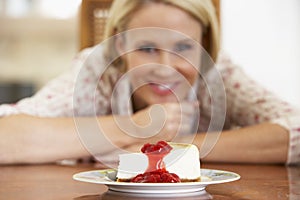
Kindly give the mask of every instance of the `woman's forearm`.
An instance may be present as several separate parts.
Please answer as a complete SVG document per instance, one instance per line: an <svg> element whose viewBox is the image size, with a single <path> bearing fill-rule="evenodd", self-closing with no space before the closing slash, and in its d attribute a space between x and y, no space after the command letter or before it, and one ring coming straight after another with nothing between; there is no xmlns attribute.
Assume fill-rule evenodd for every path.
<svg viewBox="0 0 300 200"><path fill-rule="evenodd" d="M222 132L216 144L208 155L202 159L203 161L214 162L225 162L248 163L285 163L287 159L288 146L289 142L289 134L287 130L282 127L278 125L266 123L263 124L227 131ZM205 134L198 134L196 138L194 143L200 145L204 140Z"/></svg>
<svg viewBox="0 0 300 200"><path fill-rule="evenodd" d="M41 118L25 115L15 115L7 117L0 118L0 160L0 164L29 163L37 163L54 162L61 159L78 157L83 156L88 156L89 154L81 144L75 129L73 118L66 118L62 119L54 118Z"/></svg>
<svg viewBox="0 0 300 200"><path fill-rule="evenodd" d="M75 120L73 118L42 118L25 115L16 115L7 117L0 118L0 164L30 163L31 164L53 162L64 159L69 159L85 157L90 155L89 151L101 153L113 150L116 146L125 146L133 142L130 137L120 131L110 116L98 118L79 118ZM99 129L99 124L101 124L101 129ZM87 150L84 145L88 146ZM75 125L75 121L79 124ZM100 131L104 131L105 135ZM93 144L89 142L93 140Z"/></svg>

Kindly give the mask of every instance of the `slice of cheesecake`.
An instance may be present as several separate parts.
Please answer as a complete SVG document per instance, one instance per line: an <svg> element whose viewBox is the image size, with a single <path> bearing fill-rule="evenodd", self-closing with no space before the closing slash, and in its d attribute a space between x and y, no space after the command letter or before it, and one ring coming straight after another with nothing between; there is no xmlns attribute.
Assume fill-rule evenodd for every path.
<svg viewBox="0 0 300 200"><path fill-rule="evenodd" d="M117 175L117 181L122 182L191 182L200 181L200 164L199 153L198 148L194 145L190 144L178 143L168 143L161 141L154 145L146 144L142 149L142 153L133 153L123 154L119 155L119 163ZM146 180L150 178L145 178L147 176L157 176L160 175L164 180L157 181L155 180ZM138 179L143 179L139 177L144 177L143 180L134 181ZM171 178L178 179L179 177L179 181L175 181Z"/></svg>

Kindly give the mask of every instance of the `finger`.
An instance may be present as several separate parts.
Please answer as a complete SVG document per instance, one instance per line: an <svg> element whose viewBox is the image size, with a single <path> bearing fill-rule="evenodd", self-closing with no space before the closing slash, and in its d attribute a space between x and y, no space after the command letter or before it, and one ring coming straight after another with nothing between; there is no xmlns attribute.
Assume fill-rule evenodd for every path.
<svg viewBox="0 0 300 200"><path fill-rule="evenodd" d="M180 132L180 134L190 133L191 129L191 124L190 123L188 124L181 124L179 132Z"/></svg>
<svg viewBox="0 0 300 200"><path fill-rule="evenodd" d="M191 114L197 112L199 109L199 102L197 101L190 102L184 101L185 102L181 102L180 107L183 114Z"/></svg>

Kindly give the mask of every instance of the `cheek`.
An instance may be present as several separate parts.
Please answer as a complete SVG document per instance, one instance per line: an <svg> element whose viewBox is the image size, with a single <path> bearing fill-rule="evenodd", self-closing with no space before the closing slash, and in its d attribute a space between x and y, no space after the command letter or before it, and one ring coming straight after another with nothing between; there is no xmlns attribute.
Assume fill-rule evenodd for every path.
<svg viewBox="0 0 300 200"><path fill-rule="evenodd" d="M187 57L186 55L183 59L182 57L177 59L176 62L175 66L176 66L178 72L179 72L188 80L190 84L193 84L199 75L200 73L200 68L201 58L199 51L194 51L196 52L191 52Z"/></svg>
<svg viewBox="0 0 300 200"><path fill-rule="evenodd" d="M180 65L178 65L177 69L178 73L179 71L191 85L195 82L197 78L199 73L197 69L192 65L189 63L185 62Z"/></svg>
<svg viewBox="0 0 300 200"><path fill-rule="evenodd" d="M198 74L198 71L193 67L190 68L185 71L185 74L183 74L187 80L188 80L191 85L195 82Z"/></svg>
<svg viewBox="0 0 300 200"><path fill-rule="evenodd" d="M123 57L123 61L125 61L127 67L127 71L128 70L144 65L146 63L144 59L140 56L136 55L138 54L133 52L131 53L125 54L127 55Z"/></svg>
<svg viewBox="0 0 300 200"><path fill-rule="evenodd" d="M127 71L133 68L134 66L134 60L133 60L131 55L128 53L127 54L122 56L123 62L125 63L126 67L126 69Z"/></svg>
<svg viewBox="0 0 300 200"><path fill-rule="evenodd" d="M127 55L126 58L126 65L127 75L129 75L131 84L134 88L139 87L145 84L146 77L151 73L151 68L147 67L145 64L144 60L136 56L132 55Z"/></svg>

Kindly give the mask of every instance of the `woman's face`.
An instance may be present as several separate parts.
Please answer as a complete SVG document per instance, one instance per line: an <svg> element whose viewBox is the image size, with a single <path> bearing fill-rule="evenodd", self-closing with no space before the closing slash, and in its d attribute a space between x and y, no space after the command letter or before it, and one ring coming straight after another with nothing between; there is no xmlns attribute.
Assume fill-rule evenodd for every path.
<svg viewBox="0 0 300 200"><path fill-rule="evenodd" d="M136 109L142 108L148 105L152 104L181 101L186 98L190 90L198 75L198 71L200 64L200 57L201 51L200 42L202 39L202 28L199 22L185 12L176 7L159 3L151 3L136 12L127 27L128 30L135 29L126 33L117 46L123 53L122 58L125 62L129 73L131 83L134 90L133 96Z"/></svg>

